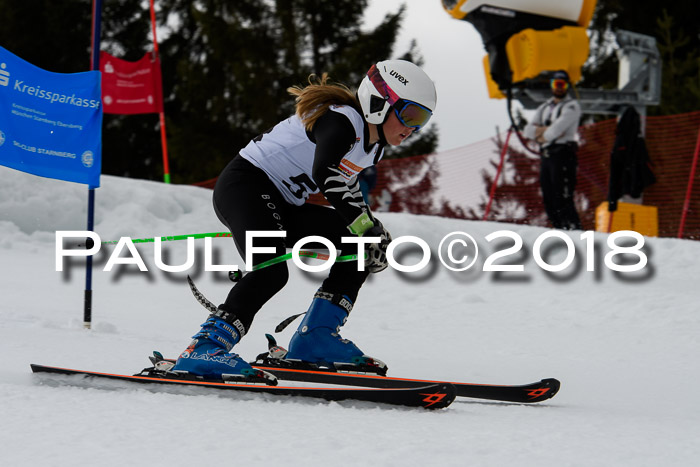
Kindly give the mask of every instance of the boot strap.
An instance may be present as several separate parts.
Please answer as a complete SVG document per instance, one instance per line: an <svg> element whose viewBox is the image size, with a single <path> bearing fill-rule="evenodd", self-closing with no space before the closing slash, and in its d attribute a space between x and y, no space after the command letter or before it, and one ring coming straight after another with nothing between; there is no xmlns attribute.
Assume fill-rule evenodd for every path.
<svg viewBox="0 0 700 467"><path fill-rule="evenodd" d="M349 299L345 298L342 294L335 294L323 291L320 289L314 294L314 299L318 298L330 301L332 304L337 305L344 309L347 312L348 316L352 310L353 306ZM300 316L301 316L307 313L305 312L293 315L280 322L275 329L275 333L281 332L292 322Z"/></svg>
<svg viewBox="0 0 700 467"><path fill-rule="evenodd" d="M230 351L233 346L243 337L245 329L237 318L232 324L224 321L212 315L207 320L202 326L201 330L193 336L194 339L203 338L208 338L226 348L226 351Z"/></svg>
<svg viewBox="0 0 700 467"><path fill-rule="evenodd" d="M337 305L344 309L349 315L353 308L352 302L343 295L339 293L331 293L323 291L320 289L315 293L314 298L318 298L327 300L331 302L332 304Z"/></svg>
<svg viewBox="0 0 700 467"><path fill-rule="evenodd" d="M213 313L212 311L212 315L222 320L226 323L236 328L241 338L245 335L247 331L241 321L232 313L219 307Z"/></svg>

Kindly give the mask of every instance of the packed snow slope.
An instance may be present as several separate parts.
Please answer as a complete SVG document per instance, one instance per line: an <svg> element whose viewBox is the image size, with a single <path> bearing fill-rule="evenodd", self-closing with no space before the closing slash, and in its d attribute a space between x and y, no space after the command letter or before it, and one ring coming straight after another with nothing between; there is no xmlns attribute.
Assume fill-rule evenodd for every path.
<svg viewBox="0 0 700 467"><path fill-rule="evenodd" d="M547 229L402 214L382 214L381 219L395 237L412 235L425 240L433 252L427 268L411 274L390 269L369 278L342 333L367 353L388 362L390 375L482 383L523 384L551 376L562 380L562 389L554 399L535 406L460 400L444 411L433 411L259 396L154 394L141 387L113 390L43 384L29 371L31 363L131 374L148 365L147 357L154 349L174 357L185 347L207 315L189 293L184 273L165 273L155 268L153 244L139 244L137 250L150 271L141 273L135 265L118 265L110 272L103 271L114 246L104 246L95 258L92 330L82 328L84 260L65 258L63 272L56 272L56 230L85 230L87 187L45 179L0 167L0 341L3 347L0 362L0 466L176 466L210 464L296 466L426 466L542 466L688 466L700 459L700 366L700 293L698 289L700 242L645 238L646 266L636 273L615 273L606 266L607 235L594 234L593 271L587 271L589 243L573 232L574 263L562 272L544 272L535 261L536 242ZM96 195L96 232L105 240L224 231L213 212L209 190L104 176ZM324 274L304 272L290 263L291 283L265 306L236 351L250 360L265 349L264 334L289 315L304 311ZM438 245L451 232L469 233L480 247L477 263L466 272L452 272L438 260ZM197 240L197 261L190 273L204 294L219 304L231 286L224 274L203 271L203 240ZM520 251L494 262L524 265L523 272L484 272L485 258L514 244L512 240L485 240L499 230L509 230L524 240ZM213 239L215 264L242 264L230 238ZM549 238L541 250L549 265L565 261L564 240ZM166 264L183 264L186 259L186 241L163 243ZM416 248L397 248L402 264L416 264L421 256ZM276 337L285 346L294 330L294 324ZM632 264L639 260L629 255L616 260ZM457 243L452 257L464 256ZM125 248L121 257L133 257Z"/></svg>

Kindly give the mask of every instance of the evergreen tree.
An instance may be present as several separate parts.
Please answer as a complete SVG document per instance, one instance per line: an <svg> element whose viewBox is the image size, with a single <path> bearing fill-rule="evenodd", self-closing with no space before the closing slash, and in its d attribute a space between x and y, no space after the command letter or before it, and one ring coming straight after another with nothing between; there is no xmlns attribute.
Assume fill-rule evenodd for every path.
<svg viewBox="0 0 700 467"><path fill-rule="evenodd" d="M162 152L158 130L158 116L154 114L121 115L115 114L103 114L103 150L102 161L103 173L130 177L163 180ZM102 15L101 50L119 58L130 61L136 61L142 58L145 53L153 51L149 9L143 3L120 0L104 0Z"/></svg>
<svg viewBox="0 0 700 467"><path fill-rule="evenodd" d="M308 75L327 72L332 80L356 87L371 63L391 56L394 42L400 26L404 8L388 16L373 31L363 31L360 26L367 1L278 0L274 2L211 0L195 3L179 0L165 0L163 8L169 12L170 18L161 17L162 25L171 31L161 45L172 172L174 182L195 182L217 176L222 167L251 139L294 112L293 100L286 90L289 86L306 83ZM432 151L436 143L436 135L432 140Z"/></svg>
<svg viewBox="0 0 700 467"><path fill-rule="evenodd" d="M531 193L539 193L540 188L539 175L540 161L535 157L509 146L505 156L507 162L499 180L497 194L494 198L489 209L488 220L497 220L535 225L546 225L547 221L543 211L541 198L537 196L533 197ZM500 162L500 156L504 142L498 135L494 140L496 147L493 153L494 158L489 161L490 170L482 170L481 174L485 189L485 193L482 197L478 207L467 209L466 217L472 219L482 219L487 208L491 188L495 179L494 175Z"/></svg>
<svg viewBox="0 0 700 467"><path fill-rule="evenodd" d="M20 1L0 0L0 16L2 23L0 30L0 45L14 54L31 63L46 70L59 73L71 73L88 71L91 66L90 48L91 44L91 0L66 0L59 2L48 0L26 0Z"/></svg>

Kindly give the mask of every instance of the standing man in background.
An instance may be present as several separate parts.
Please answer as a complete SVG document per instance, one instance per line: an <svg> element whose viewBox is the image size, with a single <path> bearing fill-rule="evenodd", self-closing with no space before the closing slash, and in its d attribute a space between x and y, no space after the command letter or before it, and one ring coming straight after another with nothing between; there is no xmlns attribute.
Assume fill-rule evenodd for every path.
<svg viewBox="0 0 700 467"><path fill-rule="evenodd" d="M577 160L577 152L578 146L575 140L581 113L579 102L568 95L570 84L568 73L562 70L554 73L550 82L552 93L552 97L538 107L532 120L525 128L524 133L525 137L535 140L540 146L541 159L540 182L546 214L554 228L570 230L582 228L574 201L574 192L576 184Z"/></svg>

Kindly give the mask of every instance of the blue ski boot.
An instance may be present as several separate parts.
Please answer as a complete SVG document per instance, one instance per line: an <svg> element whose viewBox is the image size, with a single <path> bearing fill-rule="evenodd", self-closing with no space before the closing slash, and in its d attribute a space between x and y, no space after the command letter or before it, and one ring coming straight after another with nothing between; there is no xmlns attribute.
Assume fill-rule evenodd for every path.
<svg viewBox="0 0 700 467"><path fill-rule="evenodd" d="M268 373L254 368L237 354L229 352L245 333L245 329L238 319L234 320L232 324L213 314L201 326L201 330L193 336L193 341L180 355L175 365L170 371L185 377L192 376L207 379L248 382L261 382L273 385L277 384L276 378Z"/></svg>
<svg viewBox="0 0 700 467"><path fill-rule="evenodd" d="M386 364L365 354L352 342L339 336L339 330L346 322L353 305L349 298L340 294L332 294L319 290L316 294L298 329L291 339L287 353L283 358L287 361L299 361L316 366L321 366L340 371L369 372L385 375L387 370Z"/></svg>

